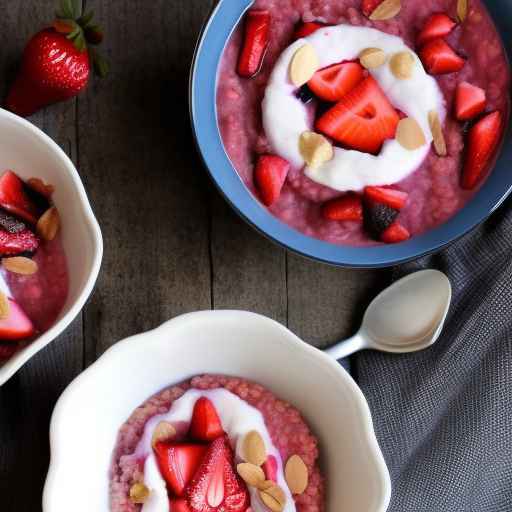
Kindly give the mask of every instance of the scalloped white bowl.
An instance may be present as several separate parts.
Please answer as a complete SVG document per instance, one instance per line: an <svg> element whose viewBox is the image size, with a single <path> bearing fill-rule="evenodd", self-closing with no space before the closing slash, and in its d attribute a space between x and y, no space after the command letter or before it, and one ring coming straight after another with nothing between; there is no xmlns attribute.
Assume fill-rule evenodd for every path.
<svg viewBox="0 0 512 512"><path fill-rule="evenodd" d="M238 311L203 311L180 316L152 331L129 338L115 345L70 384L56 404L51 423L51 461L43 497L43 512L108 512L109 468L118 430L135 408L153 394L170 385L200 373L220 373L244 377L258 382L272 390L276 395L292 403L301 411L320 441L321 462L327 482L327 512L386 512L391 492L390 477L374 433L369 409L363 394L347 372L335 361L322 352L306 344L285 327L270 319L253 313Z"/></svg>
<svg viewBox="0 0 512 512"><path fill-rule="evenodd" d="M54 201L60 213L62 222L61 236L68 263L70 278L68 298L55 324L25 348L17 353L0 367L0 387L34 355L61 334L81 310L92 290L100 268L103 250L101 231L92 210L82 183L74 165L60 147L45 134L31 123L0 108L0 172L10 168L23 178L38 177L55 186Z"/></svg>

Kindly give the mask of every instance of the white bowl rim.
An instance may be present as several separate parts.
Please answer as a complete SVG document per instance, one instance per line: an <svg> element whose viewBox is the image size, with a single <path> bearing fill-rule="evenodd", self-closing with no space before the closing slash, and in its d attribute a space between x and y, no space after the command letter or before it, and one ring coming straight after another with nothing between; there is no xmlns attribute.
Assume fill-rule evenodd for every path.
<svg viewBox="0 0 512 512"><path fill-rule="evenodd" d="M103 240L101 230L94 214L81 179L76 168L73 163L60 146L41 130L29 121L0 107L0 116L5 117L10 121L17 124L47 145L57 158L61 160L71 178L80 199L80 206L85 220L89 227L93 244L93 256L90 273L77 298L67 313L48 330L38 337L26 347L4 363L0 368L0 387L4 384L27 362L36 354L45 347L64 331L80 312L92 291L99 273L103 254Z"/></svg>

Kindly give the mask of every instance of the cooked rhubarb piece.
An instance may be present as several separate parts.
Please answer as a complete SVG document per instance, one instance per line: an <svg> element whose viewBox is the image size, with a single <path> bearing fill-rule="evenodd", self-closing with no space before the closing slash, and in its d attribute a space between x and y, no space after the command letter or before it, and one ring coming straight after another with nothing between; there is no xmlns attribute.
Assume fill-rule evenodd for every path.
<svg viewBox="0 0 512 512"><path fill-rule="evenodd" d="M277 483L277 472L278 468L277 459L272 455L268 455L266 460L263 465L262 468L264 472L266 480L270 480Z"/></svg>
<svg viewBox="0 0 512 512"><path fill-rule="evenodd" d="M408 196L406 192L392 188L386 187L369 186L364 189L364 197L374 202L385 204L394 209L400 210L405 206Z"/></svg>
<svg viewBox="0 0 512 512"><path fill-rule="evenodd" d="M365 70L358 62L346 62L331 66L317 71L308 83L309 89L319 98L325 101L335 102L340 100L358 84L365 78Z"/></svg>
<svg viewBox="0 0 512 512"><path fill-rule="evenodd" d="M282 158L274 155L261 155L258 160L254 174L255 183L258 189L262 202L267 206L272 205L279 197L287 175L290 168L289 162Z"/></svg>
<svg viewBox="0 0 512 512"><path fill-rule="evenodd" d="M363 14L367 17L371 17L370 16L375 9L381 4L383 0L362 0L362 10Z"/></svg>
<svg viewBox="0 0 512 512"><path fill-rule="evenodd" d="M317 22L305 22L300 24L300 25L295 32L294 37L296 39L304 38L310 35L325 26L324 24Z"/></svg>
<svg viewBox="0 0 512 512"><path fill-rule="evenodd" d="M239 58L238 65L238 74L243 77L249 78L253 76L260 70L269 41L269 33L271 17L269 11L253 9L248 11L246 16L244 42Z"/></svg>
<svg viewBox="0 0 512 512"><path fill-rule="evenodd" d="M433 39L447 37L456 25L456 22L450 18L446 13L433 13L427 20L417 39L417 45L420 46Z"/></svg>
<svg viewBox="0 0 512 512"><path fill-rule="evenodd" d="M427 72L433 75L446 74L456 72L461 70L465 64L465 60L461 57L441 38L437 38L426 43L419 52L420 58Z"/></svg>
<svg viewBox="0 0 512 512"><path fill-rule="evenodd" d="M467 82L462 82L457 85L457 88L455 94L455 115L458 120L465 121L473 118L479 114L484 110L486 103L486 95L484 90Z"/></svg>
<svg viewBox="0 0 512 512"><path fill-rule="evenodd" d="M323 217L329 220L342 221L362 221L363 217L363 207L361 198L355 194L348 194L340 198L337 198L327 202L323 207L322 210Z"/></svg>
<svg viewBox="0 0 512 512"><path fill-rule="evenodd" d="M398 243L406 240L410 238L410 234L408 230L396 220L386 229L382 232L381 237L381 241L391 244L392 243Z"/></svg>
<svg viewBox="0 0 512 512"><path fill-rule="evenodd" d="M220 419L212 402L207 397L201 397L196 402L194 406L190 427L190 436L195 439L201 441L211 441L225 434Z"/></svg>

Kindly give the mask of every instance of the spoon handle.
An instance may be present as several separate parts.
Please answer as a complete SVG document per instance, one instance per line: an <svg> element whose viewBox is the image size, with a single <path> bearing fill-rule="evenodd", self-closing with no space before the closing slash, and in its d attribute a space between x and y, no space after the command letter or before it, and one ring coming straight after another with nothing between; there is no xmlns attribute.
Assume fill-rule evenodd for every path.
<svg viewBox="0 0 512 512"><path fill-rule="evenodd" d="M366 348L367 344L364 339L359 332L353 336L332 346L325 350L325 353L331 357L337 360L341 359L350 355L362 349Z"/></svg>

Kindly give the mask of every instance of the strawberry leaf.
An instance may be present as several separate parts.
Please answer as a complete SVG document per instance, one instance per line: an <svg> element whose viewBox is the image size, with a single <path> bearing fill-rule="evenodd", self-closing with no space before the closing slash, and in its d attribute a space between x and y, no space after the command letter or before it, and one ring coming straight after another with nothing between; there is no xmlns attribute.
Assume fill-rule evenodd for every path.
<svg viewBox="0 0 512 512"><path fill-rule="evenodd" d="M86 42L84 34L81 28L78 34L73 40L73 42L76 48L81 52L83 52L86 48Z"/></svg>
<svg viewBox="0 0 512 512"><path fill-rule="evenodd" d="M69 18L75 20L80 16L81 12L81 0L60 0L60 9L57 13L57 18Z"/></svg>
<svg viewBox="0 0 512 512"><path fill-rule="evenodd" d="M90 48L89 53L93 63L93 67L95 72L100 78L104 78L108 74L110 67L108 62L96 51Z"/></svg>
<svg viewBox="0 0 512 512"><path fill-rule="evenodd" d="M84 29L88 27L89 23L90 24L94 17L94 11L92 10L88 12L87 12L78 19L77 21Z"/></svg>

